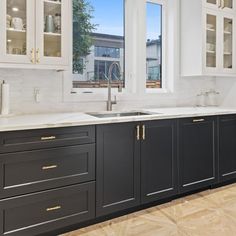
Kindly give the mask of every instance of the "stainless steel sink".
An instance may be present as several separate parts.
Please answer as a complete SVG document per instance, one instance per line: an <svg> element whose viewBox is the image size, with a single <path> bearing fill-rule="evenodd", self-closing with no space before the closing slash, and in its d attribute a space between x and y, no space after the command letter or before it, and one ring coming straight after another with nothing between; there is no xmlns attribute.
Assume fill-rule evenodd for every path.
<svg viewBox="0 0 236 236"><path fill-rule="evenodd" d="M120 117L124 117L141 116L145 116L150 115L157 114L159 113L154 113L142 112L137 111L133 112L128 112L112 113L86 113L89 115L99 118L107 118Z"/></svg>

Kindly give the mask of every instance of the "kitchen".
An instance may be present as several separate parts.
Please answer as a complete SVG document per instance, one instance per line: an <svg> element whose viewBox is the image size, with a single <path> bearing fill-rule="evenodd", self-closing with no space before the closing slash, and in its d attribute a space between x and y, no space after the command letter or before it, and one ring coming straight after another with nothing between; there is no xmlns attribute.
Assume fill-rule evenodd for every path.
<svg viewBox="0 0 236 236"><path fill-rule="evenodd" d="M236 234L235 182L236 176L236 105L235 101L236 81L236 50L234 36L236 28L236 0L230 0L75 0L1 0L0 5L0 77L1 87L0 112L0 235L63 235L67 236L118 235L232 235Z"/></svg>

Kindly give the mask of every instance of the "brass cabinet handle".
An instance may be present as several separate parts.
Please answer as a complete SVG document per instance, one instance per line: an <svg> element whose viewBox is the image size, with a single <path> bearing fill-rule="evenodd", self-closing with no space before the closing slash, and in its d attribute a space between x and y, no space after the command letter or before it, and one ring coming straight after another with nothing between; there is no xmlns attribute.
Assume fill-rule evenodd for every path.
<svg viewBox="0 0 236 236"><path fill-rule="evenodd" d="M61 206L59 204L58 206L52 207L46 209L47 212L53 211L61 209Z"/></svg>
<svg viewBox="0 0 236 236"><path fill-rule="evenodd" d="M30 59L31 63L35 64L35 53L33 47L30 51L31 57Z"/></svg>
<svg viewBox="0 0 236 236"><path fill-rule="evenodd" d="M193 123L202 122L206 121L204 120L206 119L193 119Z"/></svg>
<svg viewBox="0 0 236 236"><path fill-rule="evenodd" d="M142 140L145 140L146 138L146 129L145 125L142 125Z"/></svg>
<svg viewBox="0 0 236 236"><path fill-rule="evenodd" d="M42 170L47 170L54 169L58 167L58 165L52 165L48 166L44 166L43 165Z"/></svg>
<svg viewBox="0 0 236 236"><path fill-rule="evenodd" d="M48 140L52 140L56 139L56 136L47 136L45 137L41 137L41 140L44 141Z"/></svg>
<svg viewBox="0 0 236 236"><path fill-rule="evenodd" d="M138 124L136 127L136 138L139 142L140 138L140 126Z"/></svg>
<svg viewBox="0 0 236 236"><path fill-rule="evenodd" d="M36 63L40 63L40 59L39 48L36 50Z"/></svg>

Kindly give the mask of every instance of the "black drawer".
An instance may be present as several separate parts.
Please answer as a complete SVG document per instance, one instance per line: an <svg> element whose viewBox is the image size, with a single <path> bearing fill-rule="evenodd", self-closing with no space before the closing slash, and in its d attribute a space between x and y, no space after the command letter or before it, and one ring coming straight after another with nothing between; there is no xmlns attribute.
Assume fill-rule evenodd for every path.
<svg viewBox="0 0 236 236"><path fill-rule="evenodd" d="M46 148L51 147L57 147L62 146L84 144L91 143L95 142L95 126L82 126L80 127L59 128L43 129L36 130L16 131L6 132L0 133L0 153L12 152L30 150Z"/></svg>
<svg viewBox="0 0 236 236"><path fill-rule="evenodd" d="M38 150L4 154L0 154L0 199L3 198L47 189L65 186L71 184L75 184L87 181L95 180L95 144L82 145L72 146Z"/></svg>
<svg viewBox="0 0 236 236"><path fill-rule="evenodd" d="M30 236L41 234L50 231L61 228L94 218L95 216L95 182L90 182L92 183L83 184L37 193L15 198L8 200L0 201L0 234L1 236L5 235Z"/></svg>

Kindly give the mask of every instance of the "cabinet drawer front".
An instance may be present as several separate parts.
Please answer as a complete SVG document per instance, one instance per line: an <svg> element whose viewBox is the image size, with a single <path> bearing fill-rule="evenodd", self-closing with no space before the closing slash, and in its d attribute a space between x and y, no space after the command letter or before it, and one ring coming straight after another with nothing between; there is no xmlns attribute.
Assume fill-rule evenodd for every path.
<svg viewBox="0 0 236 236"><path fill-rule="evenodd" d="M93 180L95 179L95 144L89 144L85 145L82 145L40 150L5 154L0 155L0 174L1 172L0 181L0 198L2 198L47 189Z"/></svg>
<svg viewBox="0 0 236 236"><path fill-rule="evenodd" d="M3 201L0 201L0 221L1 219L0 235L25 235L23 236L32 235L36 235L64 227L90 219L95 218L95 186L94 181L90 183L72 186L38 193L24 196Z"/></svg>
<svg viewBox="0 0 236 236"><path fill-rule="evenodd" d="M13 152L18 151L38 149L52 147L72 145L91 143L95 142L95 126L82 126L80 127L58 128L49 129L33 130L19 131L5 132L0 134L0 153Z"/></svg>

